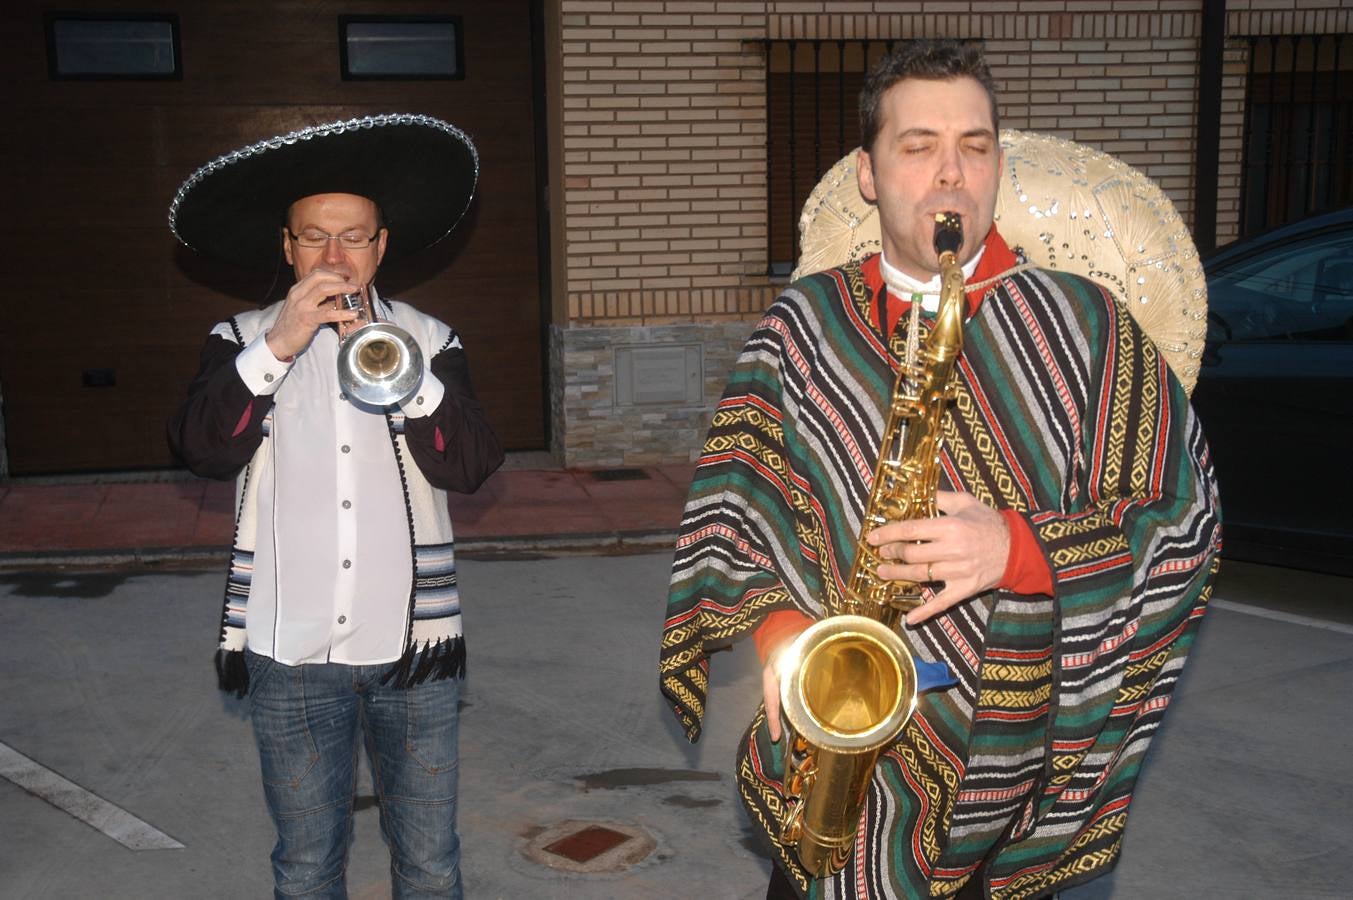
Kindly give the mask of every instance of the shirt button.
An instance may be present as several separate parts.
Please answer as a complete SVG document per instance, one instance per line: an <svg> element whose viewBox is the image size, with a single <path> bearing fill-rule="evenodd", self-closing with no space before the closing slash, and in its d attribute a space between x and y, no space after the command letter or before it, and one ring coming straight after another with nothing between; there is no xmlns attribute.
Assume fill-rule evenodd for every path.
<svg viewBox="0 0 1353 900"><path fill-rule="evenodd" d="M342 509L350 509L352 505L350 500L342 500Z"/></svg>
<svg viewBox="0 0 1353 900"><path fill-rule="evenodd" d="M338 397L340 401L345 401L348 399L346 393L339 393Z"/></svg>
<svg viewBox="0 0 1353 900"><path fill-rule="evenodd" d="M274 376L270 373L265 373L264 380L266 383L270 383L274 380Z"/></svg>
<svg viewBox="0 0 1353 900"><path fill-rule="evenodd" d="M336 621L340 624L345 624L346 620L346 615L340 615Z"/></svg>
<svg viewBox="0 0 1353 900"><path fill-rule="evenodd" d="M341 446L341 452L346 454L350 452L350 446L345 444Z"/></svg>
<svg viewBox="0 0 1353 900"><path fill-rule="evenodd" d="M419 405L423 405L424 401L424 399L421 395L416 398L416 403Z"/></svg>
<svg viewBox="0 0 1353 900"><path fill-rule="evenodd" d="M352 564L350 560L346 559L342 561L342 567L345 569L350 569Z"/></svg>

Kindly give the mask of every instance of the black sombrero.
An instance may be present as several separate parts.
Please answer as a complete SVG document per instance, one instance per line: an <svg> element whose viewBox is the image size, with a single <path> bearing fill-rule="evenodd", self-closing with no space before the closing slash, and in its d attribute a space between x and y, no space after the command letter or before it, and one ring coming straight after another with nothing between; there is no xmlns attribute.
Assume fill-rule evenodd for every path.
<svg viewBox="0 0 1353 900"><path fill-rule="evenodd" d="M426 115L388 114L355 118L306 128L258 142L219 157L196 171L180 186L169 208L169 227L183 244L205 255L249 268L273 268L279 258L279 232L285 211L297 199L319 193L349 193L370 198L380 205L390 234L386 255L400 256L436 243L453 229L467 209L475 189L479 169L477 151L466 133L446 122Z"/></svg>

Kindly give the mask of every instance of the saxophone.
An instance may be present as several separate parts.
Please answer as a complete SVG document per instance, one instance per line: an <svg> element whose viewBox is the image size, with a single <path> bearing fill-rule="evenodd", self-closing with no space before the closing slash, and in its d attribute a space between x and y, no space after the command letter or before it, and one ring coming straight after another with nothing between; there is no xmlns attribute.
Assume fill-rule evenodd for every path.
<svg viewBox="0 0 1353 900"><path fill-rule="evenodd" d="M943 411L954 394L954 369L961 350L964 299L963 276L956 256L962 242L961 220L956 213L937 214L934 241L941 269L940 305L935 325L913 363L904 360L894 387L870 496L841 607L803 632L778 659L781 706L790 729L783 787L787 810L780 834L781 844L795 847L804 869L817 878L839 871L849 860L874 765L883 748L895 739L916 707L919 689L949 680L946 666L916 662L895 627L900 614L921 604L922 582L880 580L875 571L882 560L863 536L888 521L934 517Z"/></svg>

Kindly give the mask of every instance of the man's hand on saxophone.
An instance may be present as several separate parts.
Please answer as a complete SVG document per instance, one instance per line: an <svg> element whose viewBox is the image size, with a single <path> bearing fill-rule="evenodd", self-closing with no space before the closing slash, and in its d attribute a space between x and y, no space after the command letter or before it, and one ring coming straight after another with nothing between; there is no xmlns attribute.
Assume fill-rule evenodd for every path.
<svg viewBox="0 0 1353 900"><path fill-rule="evenodd" d="M943 516L890 522L865 535L869 544L878 548L880 557L896 562L881 564L876 571L880 578L921 582L943 582L943 587L922 605L908 612L905 617L908 625L916 625L971 597L997 586L1005 573L1011 546L1009 528L1000 513L982 503L970 494L941 490L936 493L936 506Z"/></svg>

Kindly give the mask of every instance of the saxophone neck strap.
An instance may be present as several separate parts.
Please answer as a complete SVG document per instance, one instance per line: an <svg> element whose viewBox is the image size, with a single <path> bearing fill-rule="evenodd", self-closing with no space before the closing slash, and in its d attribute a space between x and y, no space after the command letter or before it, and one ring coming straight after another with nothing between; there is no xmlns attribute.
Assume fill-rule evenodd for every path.
<svg viewBox="0 0 1353 900"><path fill-rule="evenodd" d="M1035 264L1027 262L1022 262L1006 269L990 277L966 283L964 288L967 295L971 297L974 293L980 296L985 294L987 290L1007 278L1019 273L1037 268Z"/></svg>

